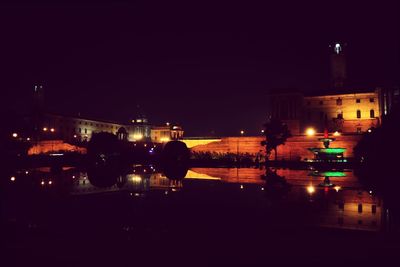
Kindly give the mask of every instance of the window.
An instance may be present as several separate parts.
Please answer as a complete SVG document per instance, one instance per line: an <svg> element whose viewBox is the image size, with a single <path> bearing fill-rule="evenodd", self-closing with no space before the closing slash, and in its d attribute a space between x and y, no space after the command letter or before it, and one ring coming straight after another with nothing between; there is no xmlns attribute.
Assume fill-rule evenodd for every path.
<svg viewBox="0 0 400 267"><path fill-rule="evenodd" d="M356 99L356 103L360 103L361 101L361 99Z"/></svg>
<svg viewBox="0 0 400 267"><path fill-rule="evenodd" d="M84 132L86 135L87 133L87 129L85 127Z"/></svg>
<svg viewBox="0 0 400 267"><path fill-rule="evenodd" d="M81 127L80 129L79 127L79 133L83 132L82 131Z"/></svg>
<svg viewBox="0 0 400 267"><path fill-rule="evenodd" d="M370 112L370 118L375 118L375 116L374 109L371 109Z"/></svg>
<svg viewBox="0 0 400 267"><path fill-rule="evenodd" d="M339 119L343 119L343 113L341 112L337 114L337 118Z"/></svg>
<svg viewBox="0 0 400 267"><path fill-rule="evenodd" d="M359 110L357 110L357 114L356 112L357 118L361 118L361 111Z"/></svg>
<svg viewBox="0 0 400 267"><path fill-rule="evenodd" d="M375 102L375 99L374 98L370 98L369 100L371 103Z"/></svg>
<svg viewBox="0 0 400 267"><path fill-rule="evenodd" d="M319 105L323 105L323 101L321 101L323 100L319 101Z"/></svg>
<svg viewBox="0 0 400 267"><path fill-rule="evenodd" d="M340 105L338 106L342 105L342 99L338 98L337 100L336 98L336 105Z"/></svg>

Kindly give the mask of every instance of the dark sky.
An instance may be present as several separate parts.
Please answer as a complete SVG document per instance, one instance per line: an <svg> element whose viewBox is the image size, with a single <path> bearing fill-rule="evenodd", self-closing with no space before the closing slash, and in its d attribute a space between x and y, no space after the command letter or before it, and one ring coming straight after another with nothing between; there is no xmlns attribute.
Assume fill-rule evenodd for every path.
<svg viewBox="0 0 400 267"><path fill-rule="evenodd" d="M252 4L248 1L235 2L175 1L137 1L139 2L59 4L43 3L34 5L21 3L0 4L0 38L1 104L3 110L27 108L34 84L45 85L47 106L52 110L73 114L80 112L89 116L106 119L128 120L134 118L138 104L152 122L159 123L168 121L181 123L188 135L209 135L213 132L217 135L237 134L242 128L250 134L259 132L265 117L264 98L270 89L298 88L305 91L314 90L323 91L329 87L329 43L339 40L347 43L349 83L357 87L367 87L399 85L399 43L400 23L395 2L375 1L374 5L361 1L274 1L279 3Z"/></svg>

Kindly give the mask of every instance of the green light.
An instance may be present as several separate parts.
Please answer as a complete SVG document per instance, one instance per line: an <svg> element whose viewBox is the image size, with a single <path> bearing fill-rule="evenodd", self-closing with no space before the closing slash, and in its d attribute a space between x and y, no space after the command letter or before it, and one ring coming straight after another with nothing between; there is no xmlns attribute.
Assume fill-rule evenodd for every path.
<svg viewBox="0 0 400 267"><path fill-rule="evenodd" d="M344 148L310 148L308 149L314 153L320 153L333 154L337 154L344 153L346 149Z"/></svg>
<svg viewBox="0 0 400 267"><path fill-rule="evenodd" d="M347 175L343 172L339 171L334 171L318 172L317 171L310 173L311 176L315 176L328 177L344 177Z"/></svg>

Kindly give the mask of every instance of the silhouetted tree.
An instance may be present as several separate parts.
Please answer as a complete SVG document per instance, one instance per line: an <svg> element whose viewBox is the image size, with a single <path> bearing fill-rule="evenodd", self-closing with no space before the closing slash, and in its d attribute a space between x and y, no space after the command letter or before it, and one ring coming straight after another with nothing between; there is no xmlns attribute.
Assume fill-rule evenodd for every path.
<svg viewBox="0 0 400 267"><path fill-rule="evenodd" d="M286 124L281 121L277 119L269 119L264 125L264 134L266 138L266 140L261 143L261 145L266 146L266 157L268 160L270 156L272 151L276 152L275 153L275 160L277 160L277 147L285 143L287 139L288 138L292 136Z"/></svg>

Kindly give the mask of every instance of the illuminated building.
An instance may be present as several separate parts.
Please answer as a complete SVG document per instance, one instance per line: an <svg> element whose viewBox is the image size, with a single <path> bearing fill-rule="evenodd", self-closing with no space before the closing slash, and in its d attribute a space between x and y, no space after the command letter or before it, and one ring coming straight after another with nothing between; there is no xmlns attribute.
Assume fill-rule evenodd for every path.
<svg viewBox="0 0 400 267"><path fill-rule="evenodd" d="M170 141L171 140L178 140L182 138L184 132L181 126L176 125L172 125L168 123L164 126L153 126L151 130L151 140L154 142L161 142L161 143Z"/></svg>
<svg viewBox="0 0 400 267"><path fill-rule="evenodd" d="M347 133L358 133L365 132L369 129L380 125L382 113L385 109L385 105L389 107L389 96L394 96L395 92L385 90L378 88L370 88L365 89L354 87L350 88L346 84L347 75L346 71L345 45L340 43L336 43L330 46L331 76L332 87L328 89L324 89L315 94L306 94L295 91L280 92L276 94L269 94L267 101L268 117L280 119L287 124L293 135L303 134L307 128L312 127L321 133L326 127L330 132Z"/></svg>

